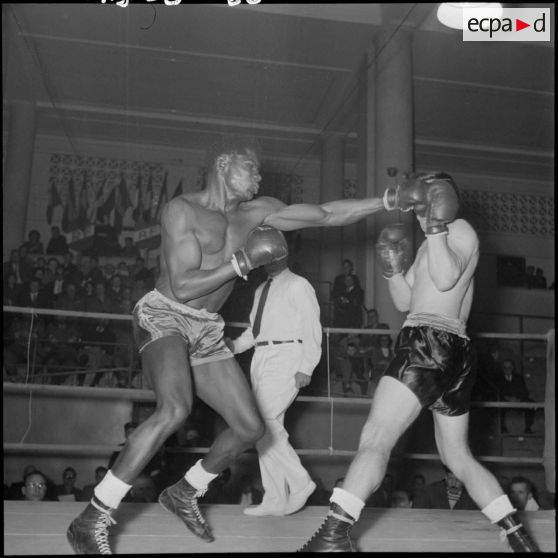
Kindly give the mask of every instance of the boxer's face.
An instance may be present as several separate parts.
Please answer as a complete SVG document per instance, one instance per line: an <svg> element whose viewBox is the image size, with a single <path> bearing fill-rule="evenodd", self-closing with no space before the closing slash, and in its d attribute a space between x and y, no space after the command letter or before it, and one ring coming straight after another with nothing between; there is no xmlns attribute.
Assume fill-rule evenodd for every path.
<svg viewBox="0 0 558 558"><path fill-rule="evenodd" d="M259 161L255 153L251 151L248 151L243 154L226 155L227 163L223 174L227 185L234 195L242 200L251 200L258 192L261 179L259 171Z"/></svg>

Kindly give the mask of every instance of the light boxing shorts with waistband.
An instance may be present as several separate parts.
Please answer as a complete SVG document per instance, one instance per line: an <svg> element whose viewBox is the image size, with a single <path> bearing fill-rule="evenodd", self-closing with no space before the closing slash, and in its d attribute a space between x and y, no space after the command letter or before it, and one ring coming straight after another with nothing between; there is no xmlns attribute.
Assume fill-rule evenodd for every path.
<svg viewBox="0 0 558 558"><path fill-rule="evenodd" d="M170 299L154 289L141 298L132 310L134 338L140 354L149 343L167 336L178 336L188 343L191 366L195 366L204 363L232 358L233 355L224 342L224 320L219 314L210 312L204 309L196 309Z"/></svg>
<svg viewBox="0 0 558 558"><path fill-rule="evenodd" d="M415 314L408 316L397 339L394 350L394 357L383 374L398 380L407 386L418 398L421 406L446 416L459 416L469 411L471 393L476 377L475 354L469 339L465 333L465 324L461 321L430 314Z"/></svg>

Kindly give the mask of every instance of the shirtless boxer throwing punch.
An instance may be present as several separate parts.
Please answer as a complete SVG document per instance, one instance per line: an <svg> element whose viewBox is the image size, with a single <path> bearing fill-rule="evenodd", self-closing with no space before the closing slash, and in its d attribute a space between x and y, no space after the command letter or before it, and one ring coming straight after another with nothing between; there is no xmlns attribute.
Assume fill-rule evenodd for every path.
<svg viewBox="0 0 558 558"><path fill-rule="evenodd" d="M211 530L196 503L214 478L263 435L264 426L248 383L223 338L223 320L217 313L231 292L236 276L246 276L250 270L281 258L286 254L285 237L275 229L288 231L307 227L348 225L385 208L382 199L346 200L316 205L300 204L288 206L276 199L268 197L254 198L258 191L260 181L258 152L254 143L243 141L220 145L212 154L206 188L202 191L173 198L164 208L161 219L161 271L154 290L144 296L133 310L134 334L142 359L142 369L149 379L156 397L156 408L153 414L134 431L111 469L95 489L93 498L84 511L71 523L66 536L76 553L111 553L107 528L113 523L112 512L120 503L135 478L167 438L181 426L191 411L194 392L221 415L230 427L217 437L206 456L189 469L181 480L161 493L159 501L165 508L178 516L193 533L207 541L213 541Z"/></svg>

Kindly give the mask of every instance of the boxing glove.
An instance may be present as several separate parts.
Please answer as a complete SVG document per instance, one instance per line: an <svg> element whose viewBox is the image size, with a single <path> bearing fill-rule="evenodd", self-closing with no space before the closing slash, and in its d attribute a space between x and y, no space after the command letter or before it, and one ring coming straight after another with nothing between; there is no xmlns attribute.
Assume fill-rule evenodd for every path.
<svg viewBox="0 0 558 558"><path fill-rule="evenodd" d="M394 187L387 188L384 193L383 199L384 207L389 211L397 209L406 213L414 208L416 213L417 211L423 211L424 207L425 197L424 186L420 180L415 177L405 179L401 184Z"/></svg>
<svg viewBox="0 0 558 558"><path fill-rule="evenodd" d="M426 224L425 231L428 236L448 233L447 223L452 222L456 217L459 207L459 200L456 188L451 180L443 179L436 179L425 184L426 196L426 207L425 214Z"/></svg>
<svg viewBox="0 0 558 558"><path fill-rule="evenodd" d="M244 278L251 270L266 264L278 261L288 256L288 248L286 240L283 234L280 230L274 228L266 225L261 225L251 231L244 247L238 250L233 254L231 262L237 274Z"/></svg>
<svg viewBox="0 0 558 558"><path fill-rule="evenodd" d="M376 253L384 270L383 276L388 279L399 273L403 273L410 267L412 252L412 248L407 229L403 224L397 224L389 225L383 228L376 244Z"/></svg>

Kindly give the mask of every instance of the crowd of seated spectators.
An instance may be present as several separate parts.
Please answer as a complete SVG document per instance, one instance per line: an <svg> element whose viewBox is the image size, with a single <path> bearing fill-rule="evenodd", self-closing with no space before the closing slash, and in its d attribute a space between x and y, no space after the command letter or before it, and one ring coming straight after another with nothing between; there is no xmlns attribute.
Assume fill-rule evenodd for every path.
<svg viewBox="0 0 558 558"><path fill-rule="evenodd" d="M119 255L124 259L115 265L109 262L99 266L99 255L85 252L74 255L68 248L65 237L61 235L58 227L52 227L52 236L47 245L46 255L38 231L29 232L29 240L11 251L10 260L3 263L3 305L10 306L102 313L130 314L136 302L154 286L159 268L148 269L144 259L130 237L126 239ZM29 314L4 313L4 330L4 372L8 380L16 377L18 365L25 364L33 375L42 369L47 371L50 382L59 384L64 383L69 375L63 373L78 366L82 369L115 368L128 368L133 364L134 352L130 350L131 334L131 322L125 321L38 315L32 321ZM98 385L103 375L103 374L78 375L78 384ZM115 372L116 384L122 386L129 380L127 374ZM28 362L27 353L33 358Z"/></svg>

